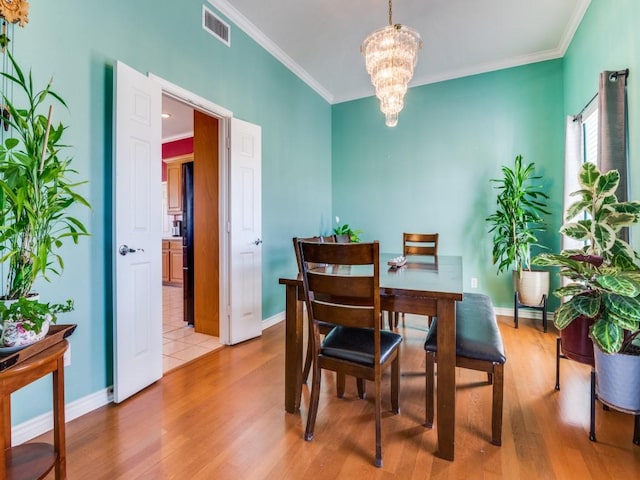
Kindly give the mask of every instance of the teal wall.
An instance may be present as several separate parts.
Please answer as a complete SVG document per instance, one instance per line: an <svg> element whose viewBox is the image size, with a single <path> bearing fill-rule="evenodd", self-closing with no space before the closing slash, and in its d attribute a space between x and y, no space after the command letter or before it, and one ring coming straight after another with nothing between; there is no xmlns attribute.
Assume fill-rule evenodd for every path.
<svg viewBox="0 0 640 480"><path fill-rule="evenodd" d="M494 211L495 193L489 179L501 176L501 165L512 164L516 154L522 154L525 161L535 163L545 189L551 198L549 205L554 214L545 218L550 230L539 238L542 243L556 249L559 242L554 233L560 227L564 140L562 60L554 60L410 89L405 98L405 109L400 113L398 127L386 128L375 97L334 105L332 116L333 208L343 221L364 231L363 240L379 240L383 251L402 252L402 231L439 232L441 255L463 255L464 289L469 290L471 277L478 278L479 291L490 294L497 306L510 307L514 303L510 274L497 275L491 260L491 239L484 219ZM428 61L428 55L423 55L420 61Z"/></svg>
<svg viewBox="0 0 640 480"><path fill-rule="evenodd" d="M565 79L564 100L565 115L577 114L598 90L599 76L600 72L606 70L630 69L627 86L629 144L629 179L630 199L636 200L640 199L640 126L640 28L640 3L636 0L591 0L590 6L581 23L565 56L563 74ZM640 250L640 230L636 226L632 232L632 244L636 250Z"/></svg>
<svg viewBox="0 0 640 480"><path fill-rule="evenodd" d="M104 389L112 383L112 363L110 274L113 248L111 244L112 80L114 61L120 60L143 73L150 72L232 111L234 116L262 126L263 151L263 319L283 311L284 288L276 282L294 263L290 237L300 234L314 234L329 221L331 210L331 107L325 100L236 27L232 29L230 49L201 29L202 0L183 0L178 3L165 0L146 0L110 2L99 0L62 0L54 2L31 2L30 21L24 29L15 27L10 48L25 70L32 69L36 85L44 84L53 73L55 90L67 101L70 110L55 109L58 119L69 125L67 141L73 148L74 163L82 178L90 180L83 191L93 205L92 212L78 209L77 214L90 228L93 237L81 241L79 247L65 247L66 268L62 277L37 285L43 298L54 302L73 296L77 310L60 319L60 323L78 323L78 329L71 338L71 366L67 368L66 387L67 401L73 401ZM51 410L50 382L44 379L13 396L14 424Z"/></svg>

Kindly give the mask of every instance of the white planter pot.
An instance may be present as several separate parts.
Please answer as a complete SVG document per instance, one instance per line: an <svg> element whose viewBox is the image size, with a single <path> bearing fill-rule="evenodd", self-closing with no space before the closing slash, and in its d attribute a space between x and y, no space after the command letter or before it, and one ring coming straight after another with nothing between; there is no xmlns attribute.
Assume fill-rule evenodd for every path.
<svg viewBox="0 0 640 480"><path fill-rule="evenodd" d="M518 297L521 304L532 306L540 306L543 301L543 294L548 296L549 284L549 271L527 270L522 270L519 275L517 271L513 271L513 278L514 288L518 293Z"/></svg>
<svg viewBox="0 0 640 480"><path fill-rule="evenodd" d="M596 376L596 393L599 400L617 410L632 414L640 414L640 356L621 354L605 354L598 347L594 346Z"/></svg>
<svg viewBox="0 0 640 480"><path fill-rule="evenodd" d="M40 331L29 330L25 329L22 321L12 322L5 322L4 325L0 325L0 348L10 347L13 348L27 346L40 340L46 336L48 332L50 324L50 320L45 320ZM39 301L39 295L35 294L27 298L35 301ZM2 300L5 304L10 305L18 300Z"/></svg>

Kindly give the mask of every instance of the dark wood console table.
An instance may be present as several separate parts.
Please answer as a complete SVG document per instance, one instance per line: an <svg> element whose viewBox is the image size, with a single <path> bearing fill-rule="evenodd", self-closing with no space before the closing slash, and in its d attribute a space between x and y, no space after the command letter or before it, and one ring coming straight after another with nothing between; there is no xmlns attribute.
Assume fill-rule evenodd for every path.
<svg viewBox="0 0 640 480"><path fill-rule="evenodd" d="M65 338L73 332L75 325L60 326L53 326L49 335L39 343L20 351L23 355L10 367L0 371L0 418L2 422L2 432L0 432L0 451L5 453L0 456L0 477L7 480L32 480L43 479L55 466L55 480L66 480L65 410L64 391L64 354L68 348L68 342ZM12 447L11 422L11 394L38 379L52 373L53 385L53 402L54 444L32 442Z"/></svg>

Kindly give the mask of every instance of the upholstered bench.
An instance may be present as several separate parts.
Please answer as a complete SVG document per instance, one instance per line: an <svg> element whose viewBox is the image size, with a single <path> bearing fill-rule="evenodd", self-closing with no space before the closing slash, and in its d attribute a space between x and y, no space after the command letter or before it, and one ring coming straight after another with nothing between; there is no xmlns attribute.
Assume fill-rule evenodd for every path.
<svg viewBox="0 0 640 480"><path fill-rule="evenodd" d="M456 367L488 372L489 383L493 385L492 418L492 444L501 445L503 399L503 366L506 360L502 338L497 323L493 306L489 297L482 294L464 293L462 301L456 303ZM434 318L427 335L425 343L426 359L426 419L425 424L428 428L433 426L434 406L434 365L436 361L437 347L437 318Z"/></svg>

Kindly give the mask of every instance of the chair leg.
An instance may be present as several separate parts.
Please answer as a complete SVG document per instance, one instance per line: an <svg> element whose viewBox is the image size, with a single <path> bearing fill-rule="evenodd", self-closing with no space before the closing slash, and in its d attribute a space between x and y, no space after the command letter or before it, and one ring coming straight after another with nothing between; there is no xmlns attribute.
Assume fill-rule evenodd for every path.
<svg viewBox="0 0 640 480"><path fill-rule="evenodd" d="M402 313L401 315L402 321L402 325L404 329L405 326L405 313Z"/></svg>
<svg viewBox="0 0 640 480"><path fill-rule="evenodd" d="M358 394L359 399L365 399L366 397L366 384L364 379L360 378L356 378L356 382ZM344 393L344 385L343 387L343 395Z"/></svg>
<svg viewBox="0 0 640 480"><path fill-rule="evenodd" d="M310 442L313 438L315 423L318 409L321 378L321 369L316 366L316 362L314 362L314 368L312 382L312 387L309 410L307 420L307 422L304 439Z"/></svg>
<svg viewBox="0 0 640 480"><path fill-rule="evenodd" d="M517 330L518 328L518 302L519 304L518 297L518 292L515 292L514 297L514 325Z"/></svg>
<svg viewBox="0 0 640 480"><path fill-rule="evenodd" d="M636 445L640 445L640 414L637 414L633 417L635 417L634 424L634 430L633 443Z"/></svg>
<svg viewBox="0 0 640 480"><path fill-rule="evenodd" d="M346 377L344 373L336 372L336 382L337 396L338 398L342 398L344 397L346 381Z"/></svg>
<svg viewBox="0 0 640 480"><path fill-rule="evenodd" d="M556 377L555 390L560 390L560 366L561 352L560 354L561 348L561 340L559 336L556 341Z"/></svg>
<svg viewBox="0 0 640 480"><path fill-rule="evenodd" d="M392 361L391 366L391 401L392 409L393 413L398 414L400 410L399 409L399 382L400 374L399 359L397 355L396 358Z"/></svg>
<svg viewBox="0 0 640 480"><path fill-rule="evenodd" d="M595 369L592 369L591 374L591 395L590 418L590 427L589 440L596 442L595 425L596 396L595 388L596 386L596 378Z"/></svg>
<svg viewBox="0 0 640 480"><path fill-rule="evenodd" d="M302 384L306 384L308 379L309 374L310 372L313 359L313 353L311 348L310 342L308 342L306 355L305 360L302 377Z"/></svg>
<svg viewBox="0 0 640 480"><path fill-rule="evenodd" d="M502 423L503 411L503 393L504 385L503 364L494 364L493 380L492 407L492 444L499 446L501 446Z"/></svg>
<svg viewBox="0 0 640 480"><path fill-rule="evenodd" d="M544 333L547 333L547 296L543 294L543 309L542 313L543 319L543 329Z"/></svg>
<svg viewBox="0 0 640 480"><path fill-rule="evenodd" d="M434 353L426 352L426 356L425 387L425 426L429 428L433 428L434 406L434 364L435 358Z"/></svg>
<svg viewBox="0 0 640 480"><path fill-rule="evenodd" d="M376 448L375 467L382 467L383 463L382 458L381 431L381 388L380 373L376 373L375 390L375 416L376 444Z"/></svg>

